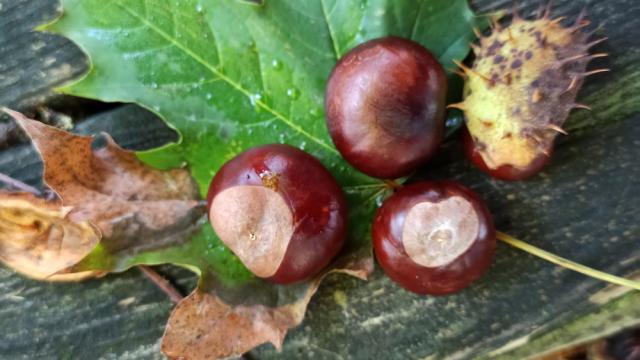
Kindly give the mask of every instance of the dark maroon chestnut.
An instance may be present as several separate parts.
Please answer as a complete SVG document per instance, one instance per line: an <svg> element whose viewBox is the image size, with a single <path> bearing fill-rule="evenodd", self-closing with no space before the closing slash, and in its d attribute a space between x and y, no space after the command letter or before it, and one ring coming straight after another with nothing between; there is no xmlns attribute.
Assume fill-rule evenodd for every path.
<svg viewBox="0 0 640 360"><path fill-rule="evenodd" d="M444 116L447 79L443 68L429 51L416 42L396 37L387 37L369 41L354 48L339 61L330 75L326 89L325 104L328 129L335 145L345 159L363 173L380 178L395 178L410 174L431 157L442 142L444 127Z"/></svg>
<svg viewBox="0 0 640 360"><path fill-rule="evenodd" d="M451 181L425 181L405 186L385 201L376 214L372 229L375 254L379 263L390 278L405 288L418 294L443 295L457 292L481 276L491 264L496 242L494 225L488 209L480 197L468 188Z"/></svg>
<svg viewBox="0 0 640 360"><path fill-rule="evenodd" d="M508 181L517 181L529 178L539 173L549 161L553 147L549 148L548 153L541 153L536 157L525 167L517 167L509 165L502 165L496 168L490 168L485 162L477 146L466 128L462 128L462 134L463 152L468 159L478 168L493 177L497 179Z"/></svg>
<svg viewBox="0 0 640 360"><path fill-rule="evenodd" d="M255 147L240 154L223 165L211 182L208 193L209 218L216 233L220 238L256 276L281 284L297 282L315 275L327 265L342 247L346 234L347 205L341 188L320 162L310 155L296 148L286 145L275 144Z"/></svg>

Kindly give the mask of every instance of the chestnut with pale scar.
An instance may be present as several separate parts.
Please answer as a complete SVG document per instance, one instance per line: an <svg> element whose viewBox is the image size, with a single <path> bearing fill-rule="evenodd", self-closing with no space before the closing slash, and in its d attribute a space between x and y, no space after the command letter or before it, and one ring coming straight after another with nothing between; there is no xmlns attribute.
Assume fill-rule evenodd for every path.
<svg viewBox="0 0 640 360"><path fill-rule="evenodd" d="M250 149L240 154L222 166L211 183L208 196L209 216L213 229L224 244L232 250L247 268L257 276L273 282L286 284L304 280L320 272L333 258L341 248L346 235L346 203L341 188L320 162L310 155L296 148L287 145L273 144Z"/></svg>
<svg viewBox="0 0 640 360"><path fill-rule="evenodd" d="M450 181L424 181L409 185L401 189L385 201L376 215L372 230L375 253L379 263L390 278L405 288L418 294L443 295L456 292L466 287L481 276L491 264L495 246L495 232L489 211L479 196L466 187Z"/></svg>
<svg viewBox="0 0 640 360"><path fill-rule="evenodd" d="M240 259L253 273L260 277L269 277L275 274L283 259L290 239L293 232L293 224L292 213L281 195L268 188L256 186L238 186L224 190L215 197L211 205L209 215L211 223L216 232L221 239Z"/></svg>
<svg viewBox="0 0 640 360"><path fill-rule="evenodd" d="M468 201L460 197L452 197L437 203L423 202L412 207L405 220L402 235L403 242L406 252L413 261L427 267L436 267L446 265L463 253L472 245L477 236L479 225L478 215Z"/></svg>

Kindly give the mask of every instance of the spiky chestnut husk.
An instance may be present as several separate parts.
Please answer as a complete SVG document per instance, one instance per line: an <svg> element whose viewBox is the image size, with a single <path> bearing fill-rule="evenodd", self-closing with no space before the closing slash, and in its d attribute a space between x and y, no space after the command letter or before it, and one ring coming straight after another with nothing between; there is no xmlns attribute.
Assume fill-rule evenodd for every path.
<svg viewBox="0 0 640 360"><path fill-rule="evenodd" d="M486 37L480 37L480 46L473 45L476 59L471 69L459 63L466 75L464 103L449 105L465 111L466 126L470 135L467 140L466 153L477 166L494 176L506 180L519 180L530 176L541 170L551 153L556 138L559 133L565 133L562 127L572 109L586 107L575 102L578 91L582 85L584 77L603 70L587 72L586 67L591 59L606 54L589 54L589 48L602 40L589 42L590 35L579 30L588 24L581 15L573 26L563 27L559 22L564 18L550 19L548 7L543 16L533 20L525 20L515 14L512 23L504 28L494 24L492 33Z"/></svg>

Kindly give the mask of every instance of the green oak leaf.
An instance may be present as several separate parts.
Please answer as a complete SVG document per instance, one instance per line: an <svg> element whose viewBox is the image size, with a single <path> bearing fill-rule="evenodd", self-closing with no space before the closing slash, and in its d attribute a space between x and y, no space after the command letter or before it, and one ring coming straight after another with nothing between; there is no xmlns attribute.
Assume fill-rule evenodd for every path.
<svg viewBox="0 0 640 360"><path fill-rule="evenodd" d="M78 43L90 57L92 66L84 78L61 89L65 93L107 101L138 103L156 113L181 134L180 142L138 154L142 160L158 168L189 166L204 196L211 178L222 164L249 147L276 142L291 144L307 151L316 157L334 174L348 196L351 228L345 257L370 257L369 225L374 212L386 190L384 183L359 173L342 159L332 143L325 126L323 104L325 82L336 61L351 48L367 40L388 35L394 35L412 39L429 48L449 71L453 66L452 59L462 59L467 55L476 19L465 0L310 0L301 1L267 0L261 2L230 0L62 0L64 14L54 23L43 28L63 35ZM216 237L210 226L204 225L200 234L185 242L166 248L138 253L122 252L113 254L100 245L76 268L120 271L137 264L172 263L182 265L231 288L241 284L252 285L260 283Z"/></svg>

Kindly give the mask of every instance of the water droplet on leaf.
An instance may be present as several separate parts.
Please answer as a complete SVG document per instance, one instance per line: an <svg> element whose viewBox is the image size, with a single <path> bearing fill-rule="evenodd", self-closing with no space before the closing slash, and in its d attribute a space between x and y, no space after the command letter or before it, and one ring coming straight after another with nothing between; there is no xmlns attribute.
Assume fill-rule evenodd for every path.
<svg viewBox="0 0 640 360"><path fill-rule="evenodd" d="M262 95L260 93L256 93L249 96L249 100L251 105L257 113L258 112L260 111L260 100L262 99Z"/></svg>
<svg viewBox="0 0 640 360"><path fill-rule="evenodd" d="M298 89L294 88L289 88L287 91L287 96L288 96L295 100L296 99L299 97L300 93Z"/></svg>

